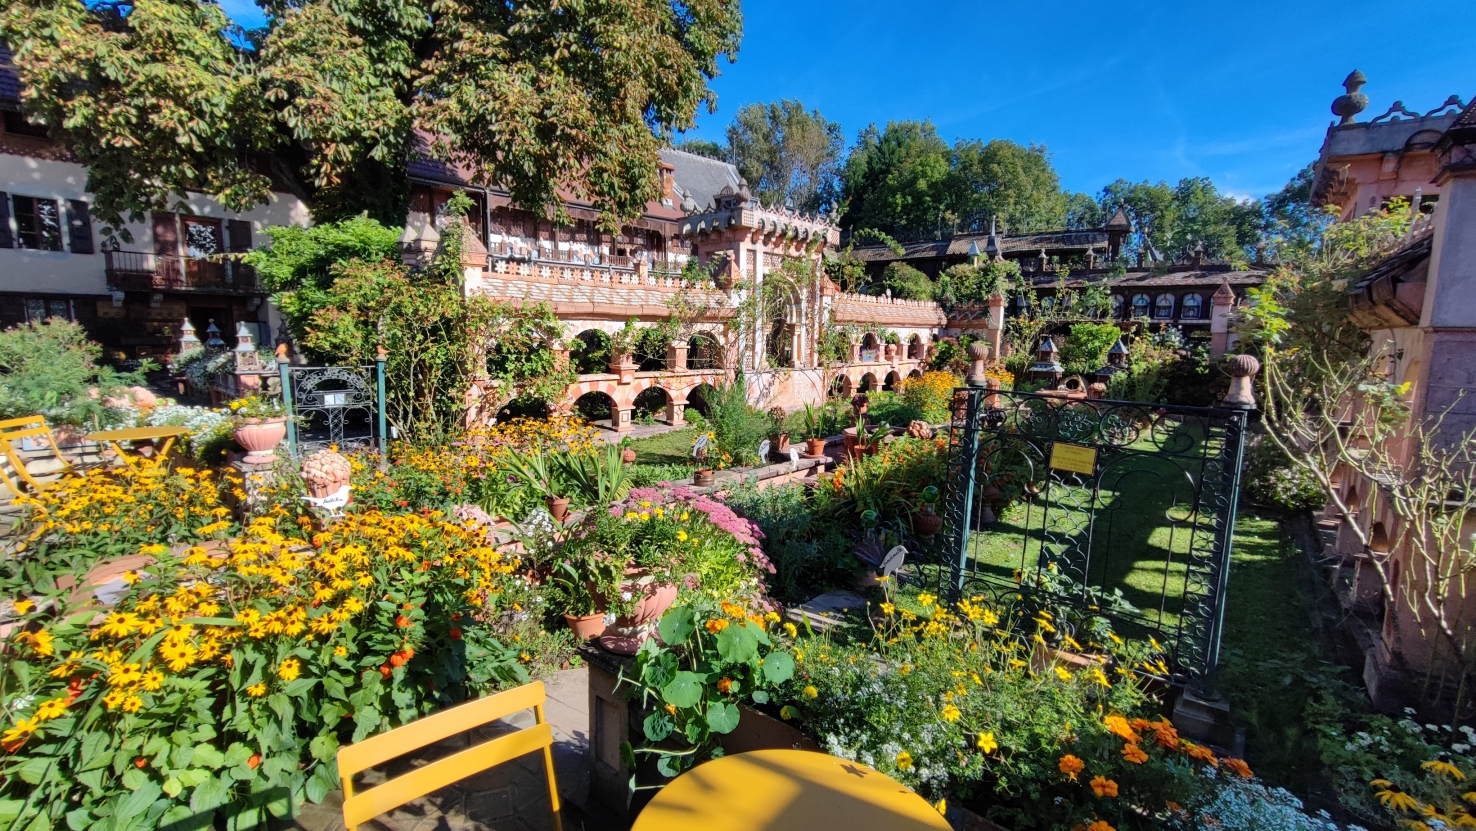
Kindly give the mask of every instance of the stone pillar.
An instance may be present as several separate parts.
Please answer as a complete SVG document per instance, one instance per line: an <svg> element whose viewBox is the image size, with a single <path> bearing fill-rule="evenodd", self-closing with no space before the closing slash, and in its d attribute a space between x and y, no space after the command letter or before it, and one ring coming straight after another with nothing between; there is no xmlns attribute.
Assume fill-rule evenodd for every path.
<svg viewBox="0 0 1476 831"><path fill-rule="evenodd" d="M627 407L623 408L617 408L612 411L612 421L615 432L630 432L633 428L632 420L633 412L633 407Z"/></svg>
<svg viewBox="0 0 1476 831"><path fill-rule="evenodd" d="M972 387L979 387L984 386L987 379L985 372L985 365L989 355L988 347L982 342L976 341L968 346L968 354L971 361L971 368L966 380L967 384Z"/></svg>
<svg viewBox="0 0 1476 831"><path fill-rule="evenodd" d="M687 369L688 353L689 348L687 342L673 342L668 345L666 361L668 371L683 371Z"/></svg>
<svg viewBox="0 0 1476 831"><path fill-rule="evenodd" d="M1003 294L997 293L988 298L988 314L987 335L992 356L997 360L1001 359L1003 354L1004 310L1006 302Z"/></svg>
<svg viewBox="0 0 1476 831"><path fill-rule="evenodd" d="M1433 219L1433 246L1419 324L1425 333L1420 358L1420 378L1414 379L1421 400L1416 401L1417 410L1426 415L1446 413L1440 425L1440 436L1454 440L1476 427L1476 397L1468 394L1476 380L1476 163L1476 131L1468 127L1452 127L1435 147L1442 166L1434 181L1442 188ZM1468 108L1464 116L1468 122L1472 111Z"/></svg>
<svg viewBox="0 0 1476 831"><path fill-rule="evenodd" d="M687 403L684 397L680 402L673 397L669 397L666 409L666 420L669 425L678 426L685 424L684 415L684 411Z"/></svg>
<svg viewBox="0 0 1476 831"><path fill-rule="evenodd" d="M1234 304L1234 295L1227 282L1222 284L1212 297L1211 304L1211 326L1210 359L1217 359L1225 355L1229 349L1229 316Z"/></svg>

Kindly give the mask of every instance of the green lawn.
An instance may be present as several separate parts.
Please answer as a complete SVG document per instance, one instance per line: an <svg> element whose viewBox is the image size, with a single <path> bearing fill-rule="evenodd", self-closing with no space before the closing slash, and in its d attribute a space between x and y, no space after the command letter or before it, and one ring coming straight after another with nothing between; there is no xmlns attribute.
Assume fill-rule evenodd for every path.
<svg viewBox="0 0 1476 831"><path fill-rule="evenodd" d="M644 464L691 464L692 445L696 438L696 427L687 427L657 435L633 440L630 445L637 451L637 462Z"/></svg>

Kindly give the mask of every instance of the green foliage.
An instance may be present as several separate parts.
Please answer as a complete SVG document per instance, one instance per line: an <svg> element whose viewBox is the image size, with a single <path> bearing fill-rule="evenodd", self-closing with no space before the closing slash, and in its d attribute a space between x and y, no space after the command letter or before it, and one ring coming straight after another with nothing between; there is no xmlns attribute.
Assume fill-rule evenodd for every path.
<svg viewBox="0 0 1476 831"><path fill-rule="evenodd" d="M809 213L825 211L835 200L840 159L845 143L840 124L826 120L816 109L807 111L799 100L782 100L777 102L747 104L739 109L727 131L728 146L733 162L750 185L753 195L765 206L788 206Z"/></svg>
<svg viewBox="0 0 1476 831"><path fill-rule="evenodd" d="M756 483L744 483L727 494L723 500L738 513L757 524L765 536L764 550L778 571L770 582L771 592L780 599L799 601L848 582L856 562L851 553L852 543L846 530L838 523L825 521L817 517L810 489L797 483L760 489Z"/></svg>
<svg viewBox="0 0 1476 831"><path fill-rule="evenodd" d="M990 217L996 217L1014 233L1061 227L1065 219L1066 202L1046 149L1039 145L1023 146L1004 140L960 140L951 148L938 135L932 122L890 122L883 131L872 125L862 130L842 172L843 226L852 230L872 228L901 236L947 235L961 223L987 226Z"/></svg>
<svg viewBox="0 0 1476 831"><path fill-rule="evenodd" d="M1172 186L1165 182L1151 183L1147 182L1133 183L1120 179L1104 188L1098 198L1100 212L1079 211L1077 215L1097 221L1122 207L1134 228L1123 249L1124 256L1130 257L1140 252L1152 259L1188 259L1196 247L1202 244L1205 257L1211 259L1244 260L1251 256L1260 236L1263 222L1260 204L1250 200L1242 201L1220 193L1207 177L1187 177Z"/></svg>
<svg viewBox="0 0 1476 831"><path fill-rule="evenodd" d="M327 294L335 279L335 267L356 260L373 263L399 260L398 229L364 216L358 216L305 228L291 226L272 226L264 230L271 243L247 254L244 261L255 269L264 288L274 293L273 302L280 309L294 331L304 331L308 320L315 310L327 304Z"/></svg>
<svg viewBox="0 0 1476 831"><path fill-rule="evenodd" d="M768 434L770 423L768 417L748 403L745 377L740 373L734 380L717 388L706 398L708 406L707 425L714 438L708 449L708 458L717 460L719 464L752 465L760 462L757 455L758 445Z"/></svg>
<svg viewBox="0 0 1476 831"><path fill-rule="evenodd" d="M989 262L980 267L965 263L956 264L943 271L938 278L935 298L947 308L962 305L987 303L988 299L1016 281L1020 274L1018 261L1008 260L1003 262Z"/></svg>
<svg viewBox="0 0 1476 831"><path fill-rule="evenodd" d="M80 325L56 317L42 322L32 321L0 332L0 419L40 414L51 424L83 425L120 420L124 413L106 403L107 398L122 394L127 386L145 383L144 374L151 364L130 373L122 373L98 364L102 348L89 341Z"/></svg>
<svg viewBox="0 0 1476 831"><path fill-rule="evenodd" d="M886 266L879 286L875 287L875 292L880 293L882 289L890 289L893 297L911 300L934 300L934 284L926 274L902 261L894 261Z"/></svg>
<svg viewBox="0 0 1476 831"><path fill-rule="evenodd" d="M709 601L673 606L662 618L657 629L661 639L647 640L636 656L635 673L624 678L619 690L652 710L643 723L643 746L624 745L621 752L634 760L636 754L655 757L657 772L663 777L674 777L700 761L721 756L716 737L733 732L740 722L739 703L762 707L794 676L795 660L788 648L777 640L778 633L768 631L769 622L762 616L745 617L745 609L739 605ZM661 746L675 742L682 750L667 750Z"/></svg>
<svg viewBox="0 0 1476 831"><path fill-rule="evenodd" d="M689 139L675 145L676 149L701 156L722 161L728 161L728 150L723 144L705 139Z"/></svg>
<svg viewBox="0 0 1476 831"><path fill-rule="evenodd" d="M1247 448L1245 464L1245 492L1255 502L1294 512L1310 511L1321 507L1326 501L1325 494L1316 479L1303 469L1292 465L1283 452L1270 441L1260 440L1254 442Z"/></svg>
<svg viewBox="0 0 1476 831"><path fill-rule="evenodd" d="M1085 376L1090 376L1105 364L1108 350L1115 344L1121 335L1121 330L1113 323L1080 323L1072 325L1061 351L1061 360L1067 373Z"/></svg>
<svg viewBox="0 0 1476 831"><path fill-rule="evenodd" d="M408 201L407 163L418 150L415 130L436 137L428 151L442 159L455 157L511 191L514 202L530 209L551 207L565 219L557 188L575 181L602 208L605 224L636 215L658 194L657 151L672 131L690 128L698 106L709 102L719 56L737 54L742 15L737 0L502 7L490 10L467 2L332 0L270 5L266 28L250 34L252 49L236 48L238 34L218 5L198 0L143 0L123 6L25 0L7 5L0 17L0 38L14 46L27 110L87 166L96 216L120 231L124 217L168 207L190 189L202 190L235 211L269 201L273 181L256 164L261 153L271 153L274 173L307 196L319 221L369 212L380 221L401 222Z"/></svg>

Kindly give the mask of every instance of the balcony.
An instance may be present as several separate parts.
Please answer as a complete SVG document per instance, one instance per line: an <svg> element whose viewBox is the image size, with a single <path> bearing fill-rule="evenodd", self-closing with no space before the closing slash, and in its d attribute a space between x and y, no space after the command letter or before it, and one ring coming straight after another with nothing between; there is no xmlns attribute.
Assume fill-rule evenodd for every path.
<svg viewBox="0 0 1476 831"><path fill-rule="evenodd" d="M142 252L109 250L104 252L107 282L111 289L121 291L179 291L222 294L263 294L253 269L241 263L202 258L183 257Z"/></svg>

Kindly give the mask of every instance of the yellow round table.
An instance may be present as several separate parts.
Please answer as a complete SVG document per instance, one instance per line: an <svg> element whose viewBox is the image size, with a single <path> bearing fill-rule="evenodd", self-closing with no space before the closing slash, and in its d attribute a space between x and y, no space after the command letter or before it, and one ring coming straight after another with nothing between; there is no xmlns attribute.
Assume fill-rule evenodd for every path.
<svg viewBox="0 0 1476 831"><path fill-rule="evenodd" d="M764 750L732 755L701 764L667 784L637 817L631 831L813 831L827 827L848 831L949 831L950 826L927 801L891 778L863 764L816 752L792 750Z"/></svg>

